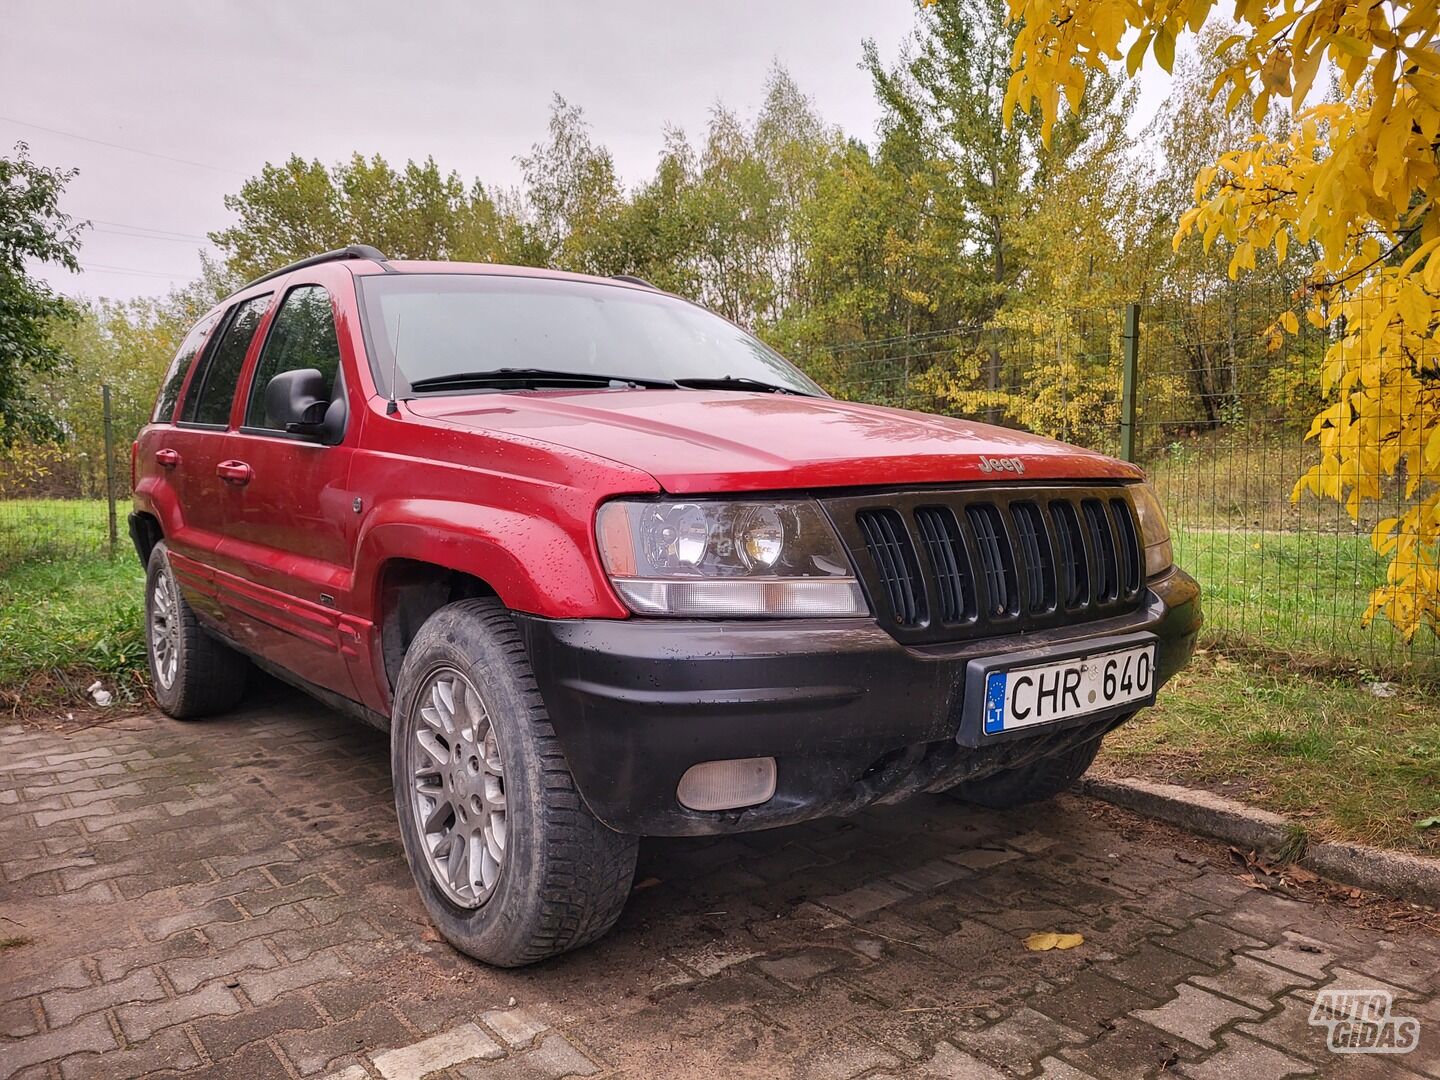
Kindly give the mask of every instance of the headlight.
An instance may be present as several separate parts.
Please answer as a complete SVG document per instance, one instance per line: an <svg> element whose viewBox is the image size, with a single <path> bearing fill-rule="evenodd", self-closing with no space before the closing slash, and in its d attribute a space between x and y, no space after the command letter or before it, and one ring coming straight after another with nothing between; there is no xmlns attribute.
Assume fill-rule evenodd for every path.
<svg viewBox="0 0 1440 1080"><path fill-rule="evenodd" d="M774 616L812 617L868 615L868 608L834 530L814 502L647 501L620 500L604 504L597 515L597 537L604 566L622 600L638 614L699 617Z"/></svg>
<svg viewBox="0 0 1440 1080"><path fill-rule="evenodd" d="M1139 523L1142 544L1145 550L1146 577L1153 577L1169 568L1173 563L1173 551L1165 515L1156 495L1148 484L1137 484L1133 489L1133 500Z"/></svg>

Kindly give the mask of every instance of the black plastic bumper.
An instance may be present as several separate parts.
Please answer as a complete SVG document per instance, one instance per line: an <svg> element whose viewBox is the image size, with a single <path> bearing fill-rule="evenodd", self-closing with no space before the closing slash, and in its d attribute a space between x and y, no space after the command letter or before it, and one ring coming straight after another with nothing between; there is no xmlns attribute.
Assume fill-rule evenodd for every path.
<svg viewBox="0 0 1440 1080"><path fill-rule="evenodd" d="M549 714L581 793L594 814L617 831L646 835L699 835L761 829L857 809L881 798L894 799L1016 766L1098 736L1126 717L1092 717L1037 729L1025 737L972 748L957 743L968 664L977 658L1052 648L1058 652L1092 641L1141 632L1157 635L1160 683L1185 666L1201 624L1199 589L1191 577L1175 569L1151 583L1143 605L1129 615L1068 627L942 646L905 647L869 620L686 621L661 619L553 620L517 615ZM675 788L687 768L704 761L773 755L779 764L776 794L763 805L737 811L699 812L682 807Z"/></svg>

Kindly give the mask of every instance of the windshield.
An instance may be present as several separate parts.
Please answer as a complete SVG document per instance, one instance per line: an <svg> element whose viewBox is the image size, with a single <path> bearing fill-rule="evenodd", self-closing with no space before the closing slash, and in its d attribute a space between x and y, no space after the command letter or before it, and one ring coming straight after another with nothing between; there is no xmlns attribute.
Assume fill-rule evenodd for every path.
<svg viewBox="0 0 1440 1080"><path fill-rule="evenodd" d="M528 369L658 380L735 378L773 384L806 394L824 395L821 389L780 355L749 334L700 307L668 295L597 283L503 275L402 273L360 278L369 347L378 387L387 392L393 363L397 372L395 396L406 396L414 383L453 375L509 369Z"/></svg>

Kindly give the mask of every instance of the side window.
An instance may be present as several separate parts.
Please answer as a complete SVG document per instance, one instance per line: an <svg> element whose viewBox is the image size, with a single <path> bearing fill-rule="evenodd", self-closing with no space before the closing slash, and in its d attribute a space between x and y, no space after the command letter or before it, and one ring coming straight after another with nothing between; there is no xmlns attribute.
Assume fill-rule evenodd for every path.
<svg viewBox="0 0 1440 1080"><path fill-rule="evenodd" d="M265 401L267 384L278 374L299 369L317 369L325 380L325 393L321 396L328 400L333 396L340 360L338 341L329 294L321 285L301 285L289 291L271 323L253 379L244 423L246 427L283 431L283 423L267 414Z"/></svg>
<svg viewBox="0 0 1440 1080"><path fill-rule="evenodd" d="M186 375L219 317L218 312L203 319L192 328L183 340L165 375L151 420L155 423L169 422L172 418Z"/></svg>
<svg viewBox="0 0 1440 1080"><path fill-rule="evenodd" d="M192 381L182 410L181 421L223 426L227 421L243 362L260 321L272 298L267 294L246 300L234 308L217 344L206 353L202 366Z"/></svg>

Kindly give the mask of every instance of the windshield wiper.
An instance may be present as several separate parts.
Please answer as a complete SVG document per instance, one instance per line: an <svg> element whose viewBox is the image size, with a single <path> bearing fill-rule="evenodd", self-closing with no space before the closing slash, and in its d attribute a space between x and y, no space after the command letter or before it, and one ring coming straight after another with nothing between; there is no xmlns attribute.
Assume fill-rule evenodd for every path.
<svg viewBox="0 0 1440 1080"><path fill-rule="evenodd" d="M677 383L669 380L534 368L501 368L485 371L461 372L429 377L414 381L409 385L412 391L460 390L514 385L527 387L556 386L649 388L676 388Z"/></svg>
<svg viewBox="0 0 1440 1080"><path fill-rule="evenodd" d="M789 386L749 378L726 375L718 377L684 377L673 380L676 386L693 389L710 389L766 392L802 396L816 396Z"/></svg>

